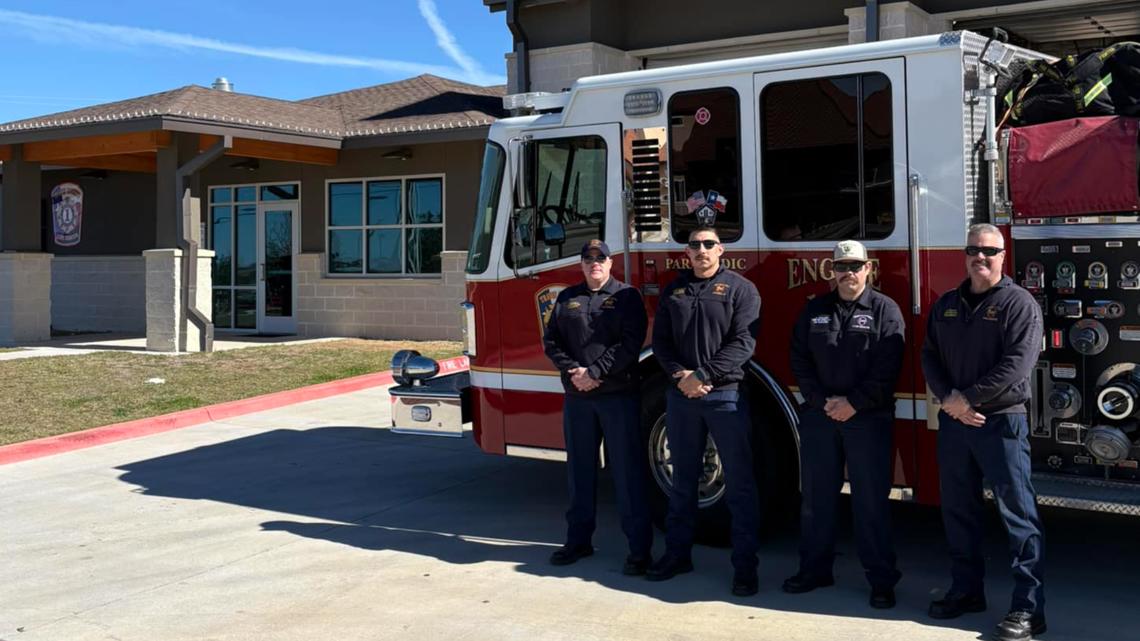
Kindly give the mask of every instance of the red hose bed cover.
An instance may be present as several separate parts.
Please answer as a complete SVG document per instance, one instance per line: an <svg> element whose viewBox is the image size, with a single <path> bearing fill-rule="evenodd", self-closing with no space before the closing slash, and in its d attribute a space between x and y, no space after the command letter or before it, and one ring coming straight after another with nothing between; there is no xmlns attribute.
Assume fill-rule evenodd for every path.
<svg viewBox="0 0 1140 641"><path fill-rule="evenodd" d="M1048 217L1134 211L1140 208L1137 165L1137 119L1114 116L1072 119L1011 129L1008 160L1010 192L1015 218Z"/></svg>

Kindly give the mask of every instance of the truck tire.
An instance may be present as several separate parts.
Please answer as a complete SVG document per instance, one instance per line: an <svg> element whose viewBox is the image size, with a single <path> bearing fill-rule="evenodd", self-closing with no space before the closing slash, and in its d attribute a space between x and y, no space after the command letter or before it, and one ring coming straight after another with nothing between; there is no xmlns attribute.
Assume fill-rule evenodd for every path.
<svg viewBox="0 0 1140 641"><path fill-rule="evenodd" d="M787 439L775 438L779 431L762 428L776 417L764 418L771 406L754 386L748 385L744 390L749 396L754 428L753 445L754 473L759 491L761 528L764 534L782 528L789 522L789 508L798 504L797 460L793 442L789 454ZM671 485L671 466L665 428L665 401L666 383L663 376L658 375L649 379L643 388L641 412L641 421L644 449L648 458L648 491L652 517L657 527L663 530L668 507L668 489ZM713 439L710 435L706 452L706 472L700 482L695 542L719 547L729 545L731 518L724 496L724 477Z"/></svg>

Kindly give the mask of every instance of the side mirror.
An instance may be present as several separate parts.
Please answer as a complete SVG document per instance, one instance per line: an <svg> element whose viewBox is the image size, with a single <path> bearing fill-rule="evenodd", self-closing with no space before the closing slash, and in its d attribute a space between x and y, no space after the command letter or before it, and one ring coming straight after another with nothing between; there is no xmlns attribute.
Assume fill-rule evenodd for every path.
<svg viewBox="0 0 1140 641"><path fill-rule="evenodd" d="M544 243L548 246L560 246L564 244L566 240L565 230L563 224L553 223L543 226L542 231Z"/></svg>

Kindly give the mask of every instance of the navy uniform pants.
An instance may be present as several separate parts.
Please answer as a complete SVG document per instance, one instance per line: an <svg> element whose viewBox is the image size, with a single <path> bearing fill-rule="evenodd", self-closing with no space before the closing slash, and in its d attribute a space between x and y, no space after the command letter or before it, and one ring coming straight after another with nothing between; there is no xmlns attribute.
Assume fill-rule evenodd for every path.
<svg viewBox="0 0 1140 641"><path fill-rule="evenodd" d="M600 444L603 436L606 448L607 465L612 471L622 528L628 540L631 555L649 556L652 543L652 531L646 492L647 458L640 435L639 399L634 392L583 397L566 394L564 403L563 424L568 460L568 480L570 503L566 516L568 526L567 543L571 545L590 545L596 524L596 498Z"/></svg>
<svg viewBox="0 0 1140 641"><path fill-rule="evenodd" d="M858 413L846 422L833 421L821 409L811 408L803 413L800 425L802 494L801 521L800 571L816 578L832 577L838 505L844 478L844 464L850 481L856 545L869 583L876 589L893 588L899 579L890 520L890 492L893 474L893 417L888 412Z"/></svg>
<svg viewBox="0 0 1140 641"><path fill-rule="evenodd" d="M672 387L667 394L666 428L673 465L673 475L666 526L666 553L682 558L689 558L694 537L698 508L698 484L704 472L707 435L711 433L724 469L726 488L725 500L731 515L732 561L737 572L754 572L757 564L759 513L758 494L754 474L751 434L752 424L747 405L736 390L714 391L699 399L688 399Z"/></svg>
<svg viewBox="0 0 1140 641"><path fill-rule="evenodd" d="M1030 476L1031 468L1026 414L992 414L982 427L970 427L940 411L939 418L938 452L943 520L952 562L952 593L982 594L984 590L983 531L984 516L983 477L989 482L1007 531L1015 586L1010 610L1044 612L1043 577L1041 567L1044 540Z"/></svg>

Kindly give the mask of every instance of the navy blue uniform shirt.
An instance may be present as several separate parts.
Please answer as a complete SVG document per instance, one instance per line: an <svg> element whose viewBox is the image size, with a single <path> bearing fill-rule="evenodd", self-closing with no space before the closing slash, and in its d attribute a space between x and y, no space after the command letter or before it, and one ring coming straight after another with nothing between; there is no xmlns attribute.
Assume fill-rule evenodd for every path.
<svg viewBox="0 0 1140 641"><path fill-rule="evenodd" d="M857 300L846 302L835 291L808 301L794 328L791 353L791 367L806 403L811 407L823 409L829 396L844 396L857 412L884 410L893 416L894 392L901 368L905 349L905 323L898 305L890 298L867 286Z"/></svg>
<svg viewBox="0 0 1140 641"><path fill-rule="evenodd" d="M543 338L545 353L560 372L565 391L569 394L584 396L631 390L637 388L635 369L646 334L648 322L642 298L636 289L611 277L601 289L592 292L584 282L566 289L559 293ZM571 383L568 370L585 367L591 377L602 382L599 387L589 392L581 392Z"/></svg>
<svg viewBox="0 0 1140 641"><path fill-rule="evenodd" d="M698 372L718 390L736 389L743 376L743 368L755 350L761 302L757 289L749 280L722 266L714 276L704 279L695 278L691 270L686 270L662 291L653 329L653 347L656 358L669 376L678 371L689 370Z"/></svg>
<svg viewBox="0 0 1140 641"><path fill-rule="evenodd" d="M928 386L938 399L945 399L954 388L961 391L975 410L984 415L994 413L1024 413L1030 397L1029 377L1042 349L1043 323L1040 307L1029 292L1017 285L1006 275L987 292L976 308L971 309L963 294L969 290L970 280L940 297L930 312L926 339L922 349L922 365Z"/></svg>

